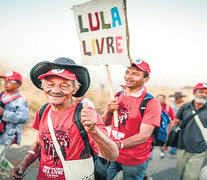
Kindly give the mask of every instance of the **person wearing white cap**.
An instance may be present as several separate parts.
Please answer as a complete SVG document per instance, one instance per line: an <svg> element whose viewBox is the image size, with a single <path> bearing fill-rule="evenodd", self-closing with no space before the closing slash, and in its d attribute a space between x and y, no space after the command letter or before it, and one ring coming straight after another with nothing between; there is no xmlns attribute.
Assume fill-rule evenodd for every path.
<svg viewBox="0 0 207 180"><path fill-rule="evenodd" d="M207 127L207 83L198 83L193 89L194 100L185 104L181 106L176 115L176 120L172 123L178 123L181 128L178 138L177 151L177 162L179 178L182 180L197 180L203 163L207 154L207 130L203 129Z"/></svg>

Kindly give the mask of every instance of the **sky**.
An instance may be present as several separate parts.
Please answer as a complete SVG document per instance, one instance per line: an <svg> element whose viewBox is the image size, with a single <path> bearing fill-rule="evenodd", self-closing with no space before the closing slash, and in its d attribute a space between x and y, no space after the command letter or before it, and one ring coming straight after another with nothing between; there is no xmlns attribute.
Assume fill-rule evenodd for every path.
<svg viewBox="0 0 207 180"><path fill-rule="evenodd" d="M207 63L207 0L202 0L127 0L127 14L130 42L130 57L134 60L140 58L146 61L150 64L151 70L149 85L158 86L163 86L173 88L178 88L186 86L193 86L199 82L207 82L207 70L206 72ZM80 48L77 30L73 13L71 7L88 1L84 0L0 0L0 60L1 68L7 67L10 70L14 70L18 71L24 75L24 77L28 77L30 69L37 63L44 60L52 61L59 57L68 57L76 61L77 64L81 64L81 59ZM104 65L99 66L88 66L91 76L93 85L98 86L101 84L107 84L107 78ZM119 65L110 65L110 69L113 85L115 89L120 85L124 83L123 78L126 67Z"/></svg>

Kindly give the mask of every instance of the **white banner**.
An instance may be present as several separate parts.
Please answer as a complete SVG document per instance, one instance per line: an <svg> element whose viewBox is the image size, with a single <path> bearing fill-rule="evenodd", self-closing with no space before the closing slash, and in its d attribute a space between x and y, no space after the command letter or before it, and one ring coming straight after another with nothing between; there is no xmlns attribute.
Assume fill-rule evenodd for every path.
<svg viewBox="0 0 207 180"><path fill-rule="evenodd" d="M89 65L112 64L120 64L128 66L130 65L130 61L128 55L128 51L126 35L126 20L124 12L124 5L123 0L92 0L92 1L75 6L73 6L73 12L74 14L80 41L81 53L81 57L82 65Z"/></svg>

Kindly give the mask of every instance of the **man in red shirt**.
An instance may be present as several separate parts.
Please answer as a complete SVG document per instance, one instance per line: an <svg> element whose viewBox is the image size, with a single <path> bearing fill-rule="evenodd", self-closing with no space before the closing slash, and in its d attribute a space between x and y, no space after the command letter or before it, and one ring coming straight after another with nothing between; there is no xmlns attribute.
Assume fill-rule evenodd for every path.
<svg viewBox="0 0 207 180"><path fill-rule="evenodd" d="M166 102L166 96L164 94L160 94L156 96L158 97L157 98L160 102L163 109L169 116L172 121L174 121L175 117L175 113L173 108L169 105ZM165 151L168 151L169 148L165 146L161 147L160 148L161 152L160 153L160 158L164 158L165 156ZM169 153L173 155L176 153L176 148L172 147L170 147Z"/></svg>
<svg viewBox="0 0 207 180"><path fill-rule="evenodd" d="M150 100L147 104L143 117L140 112L139 108L143 99L147 93L147 91L144 85L148 82L149 78L150 70L149 64L141 60L136 60L126 71L124 78L125 82L125 88L124 92L119 95L115 100L111 100L108 104L102 117L106 125L111 125L111 137L117 145L119 149L119 156L115 162L111 162L108 171L108 180L112 180L118 173L119 171L123 170L124 179L128 180L132 180L143 179L144 174L148 165L148 161L152 153L152 145L153 139L151 135L155 127L156 126L160 127L161 111L161 106L158 100L154 98ZM115 127L113 113L116 109L118 112L118 127Z"/></svg>
<svg viewBox="0 0 207 180"><path fill-rule="evenodd" d="M75 179L71 177L78 179L94 179L93 168L87 168L94 164L90 154L85 157L85 146L79 130L74 120L75 110L77 106L77 102L73 100L72 96L79 97L85 94L90 84L90 79L88 71L85 67L76 65L73 60L66 58L57 58L54 62L44 61L39 63L33 67L30 73L31 80L36 87L43 90L49 102L49 103L44 112L41 119L39 119L40 109L38 110L32 126L38 131L38 135L36 141L31 147L18 167L12 169L11 174L11 179L22 179L24 173L30 164L40 157L40 164L37 179L39 180L54 179L62 180L69 179ZM111 161L115 161L118 156L118 150L116 144L109 138L100 114L96 111L89 107L87 103L84 103L81 113L81 121L88 135L89 143L95 154L100 153L105 158ZM72 164L69 168L65 168L63 163ZM51 131L51 124L52 124L54 131ZM58 145L60 150L58 154ZM84 170L87 173L83 174ZM63 158L61 160L61 153Z"/></svg>
<svg viewBox="0 0 207 180"><path fill-rule="evenodd" d="M172 107L166 103L166 96L162 94L158 94L160 95L157 95L157 99L159 100L164 111L168 114L172 121L175 119L175 113Z"/></svg>

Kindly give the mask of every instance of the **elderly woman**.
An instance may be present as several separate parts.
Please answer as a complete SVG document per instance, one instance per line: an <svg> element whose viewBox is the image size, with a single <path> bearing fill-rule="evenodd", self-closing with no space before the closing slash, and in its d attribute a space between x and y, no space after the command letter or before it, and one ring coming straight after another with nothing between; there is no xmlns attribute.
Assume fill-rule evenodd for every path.
<svg viewBox="0 0 207 180"><path fill-rule="evenodd" d="M85 67L77 65L73 60L65 58L59 58L52 62L44 61L39 63L33 67L30 73L31 80L36 87L43 90L48 100L49 104L47 105L41 118L40 117L40 109L38 110L32 126L38 130L38 135L35 143L31 147L21 163L17 167L12 169L11 174L11 179L22 179L24 173L30 164L40 157L40 163L37 180L54 179L62 180L67 179L94 179L93 168L93 161L90 154L86 157L83 158L82 153L85 148L85 146L79 130L74 120L75 111L78 103L71 96L79 97L85 94L90 84L90 79L88 71ZM115 143L109 138L101 117L99 113L93 109L89 107L87 103L84 103L81 113L81 122L87 132L90 146L96 154L100 153L104 158L110 161L115 161L118 156L118 150Z"/></svg>

